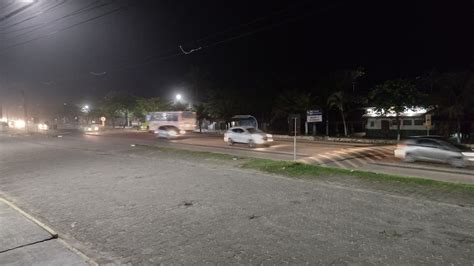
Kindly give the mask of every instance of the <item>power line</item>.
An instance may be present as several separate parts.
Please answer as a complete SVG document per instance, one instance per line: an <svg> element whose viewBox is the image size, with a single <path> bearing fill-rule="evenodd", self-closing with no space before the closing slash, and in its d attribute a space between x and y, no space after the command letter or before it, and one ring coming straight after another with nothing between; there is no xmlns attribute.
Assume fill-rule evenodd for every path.
<svg viewBox="0 0 474 266"><path fill-rule="evenodd" d="M4 30L5 30L10 28L21 24L31 20L41 15L45 14L54 9L66 3L68 1L66 0L61 0L63 1L59 3L51 6L46 9L36 13L36 15L31 16L20 21L3 27L0 28ZM3 32L6 34L11 33L9 32ZM15 31L18 31L23 29L19 29ZM29 27L31 27L30 25Z"/></svg>
<svg viewBox="0 0 474 266"><path fill-rule="evenodd" d="M244 37L260 32L267 30L286 24L293 22L297 20L312 16L316 13L318 13L339 7L342 5L338 3L328 7L316 10L307 14L300 16L293 17L281 22L272 24L258 28L257 29L234 36L227 38L223 40L219 41L206 45L202 46L202 49L204 49L218 45Z"/></svg>
<svg viewBox="0 0 474 266"><path fill-rule="evenodd" d="M127 5L129 6L121 7L117 8L94 17L88 19L71 25L67 27L51 32L45 35L42 35L32 39L18 43L8 46L0 50L0 55L4 54L5 51L13 48L33 42L50 36L67 30L92 21L99 19L103 17L117 12L125 8L133 6L131 5Z"/></svg>
<svg viewBox="0 0 474 266"><path fill-rule="evenodd" d="M26 10L30 7L36 4L37 2L38 1L33 1L33 2L23 6L13 11L8 14L3 16L4 17L0 17L0 22L2 22L16 15L17 15Z"/></svg>
<svg viewBox="0 0 474 266"><path fill-rule="evenodd" d="M303 1L299 3L292 6L287 7L271 13L267 15L258 17L250 21L239 25L228 27L228 28L218 32L201 38L196 40L196 42L200 42L204 40L206 40L212 37L220 35L236 30L240 28L247 27L260 21L263 21L268 19L277 15L283 14L290 10L298 7L298 8L311 1Z"/></svg>
<svg viewBox="0 0 474 266"><path fill-rule="evenodd" d="M91 4L88 5L77 10L73 12L47 22L38 24L35 28L31 30L14 36L5 40L9 40L14 38L18 38L24 36L28 34L36 31L40 29L55 25L55 23L66 18L69 18L83 13L86 12L86 13L94 10L111 4L111 2L105 3L102 4L97 6L92 6L98 2L94 2L90 8Z"/></svg>
<svg viewBox="0 0 474 266"><path fill-rule="evenodd" d="M175 50L175 48L168 49L159 55L153 56L148 57L143 63L138 63L133 65L129 65L110 70L108 72L114 71L125 70L123 69L142 67L140 66L146 65L154 61L162 60L183 55L188 55L203 49L218 45L227 42L234 40L257 33L266 30L285 24L292 22L296 20L311 16L318 11L322 12L338 7L339 4L335 4L335 5L314 11L311 13L304 16L294 17L279 23L275 23L270 25L264 26L252 31L243 33L236 36L230 37L223 40L212 43L196 48L186 51L184 49L181 44L178 46L181 52L176 53L166 56L162 54ZM205 37L199 39L195 41L187 42L189 43L193 42L195 43L201 40L209 39L211 37L219 35L224 33L229 32L235 29L242 28L251 25L255 23L269 18L273 16L285 13L288 9L296 7L294 5L293 7L285 8L275 12L269 15L260 17L252 20L252 21L235 26L230 27L220 32L211 34ZM305 3L300 3L300 7Z"/></svg>

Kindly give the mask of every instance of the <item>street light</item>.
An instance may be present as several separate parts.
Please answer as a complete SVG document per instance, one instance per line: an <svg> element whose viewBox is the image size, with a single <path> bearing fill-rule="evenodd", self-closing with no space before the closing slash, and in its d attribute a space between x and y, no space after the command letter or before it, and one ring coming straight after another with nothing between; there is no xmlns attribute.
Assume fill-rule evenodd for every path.
<svg viewBox="0 0 474 266"><path fill-rule="evenodd" d="M176 100L179 101L182 99L182 95L181 94L177 94L176 96Z"/></svg>
<svg viewBox="0 0 474 266"><path fill-rule="evenodd" d="M89 107L90 109L89 105L84 105L82 108L82 112L87 113L90 111Z"/></svg>

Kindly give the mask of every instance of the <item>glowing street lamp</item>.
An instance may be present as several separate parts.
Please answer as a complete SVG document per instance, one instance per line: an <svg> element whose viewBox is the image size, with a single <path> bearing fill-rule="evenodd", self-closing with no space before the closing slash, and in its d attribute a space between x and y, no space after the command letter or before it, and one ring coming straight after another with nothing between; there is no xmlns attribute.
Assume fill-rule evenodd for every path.
<svg viewBox="0 0 474 266"><path fill-rule="evenodd" d="M84 105L82 108L82 112L87 113L91 110L90 109L89 105Z"/></svg>
<svg viewBox="0 0 474 266"><path fill-rule="evenodd" d="M179 101L182 99L182 95L181 94L177 94L176 96L176 100Z"/></svg>

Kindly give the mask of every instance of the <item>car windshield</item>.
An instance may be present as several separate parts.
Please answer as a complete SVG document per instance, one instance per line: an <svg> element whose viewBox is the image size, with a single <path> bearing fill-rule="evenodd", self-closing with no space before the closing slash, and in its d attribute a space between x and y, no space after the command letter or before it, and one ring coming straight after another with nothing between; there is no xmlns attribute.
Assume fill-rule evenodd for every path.
<svg viewBox="0 0 474 266"><path fill-rule="evenodd" d="M264 132L258 129L252 128L247 128L247 131L252 134L257 133L262 133Z"/></svg>

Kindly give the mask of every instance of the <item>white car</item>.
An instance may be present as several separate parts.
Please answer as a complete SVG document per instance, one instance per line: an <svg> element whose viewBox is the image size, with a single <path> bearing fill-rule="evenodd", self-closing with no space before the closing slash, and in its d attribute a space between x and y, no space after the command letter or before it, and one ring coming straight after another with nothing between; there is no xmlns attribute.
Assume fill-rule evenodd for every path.
<svg viewBox="0 0 474 266"><path fill-rule="evenodd" d="M91 125L87 125L83 127L83 130L86 132L98 132L100 129L100 125L98 124L89 124Z"/></svg>
<svg viewBox="0 0 474 266"><path fill-rule="evenodd" d="M228 145L232 145L235 143L240 143L247 144L251 147L255 147L257 145L267 145L273 142L273 136L253 127L231 127L224 135L224 141L228 143Z"/></svg>
<svg viewBox="0 0 474 266"><path fill-rule="evenodd" d="M155 130L155 134L157 134L159 138L165 138L169 139L173 138L177 138L184 135L186 132L183 130L178 129L177 127L173 126L169 125L171 126L160 126L156 132Z"/></svg>

